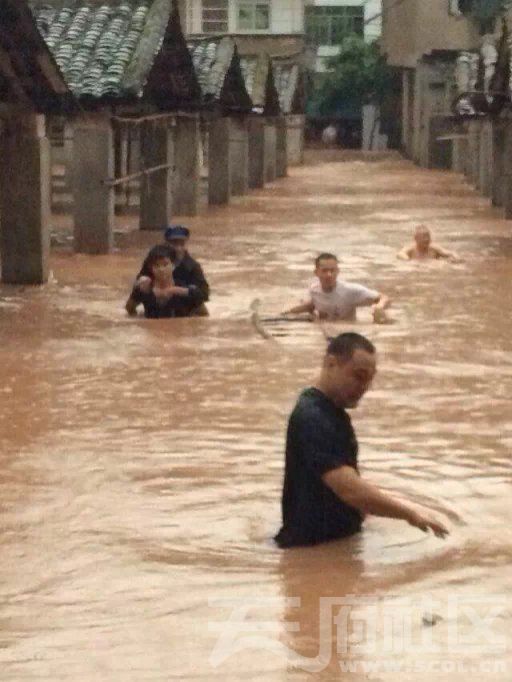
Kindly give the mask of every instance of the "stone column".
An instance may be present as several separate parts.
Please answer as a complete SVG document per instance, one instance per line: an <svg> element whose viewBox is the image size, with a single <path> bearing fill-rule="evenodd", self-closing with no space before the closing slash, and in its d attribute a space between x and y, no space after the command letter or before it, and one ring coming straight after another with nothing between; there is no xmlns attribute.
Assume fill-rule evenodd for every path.
<svg viewBox="0 0 512 682"><path fill-rule="evenodd" d="M493 130L492 161L492 185L491 194L492 204L498 207L503 206L504 182L504 161L505 132L503 124L496 122L492 124Z"/></svg>
<svg viewBox="0 0 512 682"><path fill-rule="evenodd" d="M104 183L114 175L114 153L113 134L109 114L98 114L82 115L74 123L74 148L72 181L73 187L74 247L77 252L93 254L104 254L109 252L113 244L114 214L114 188Z"/></svg>
<svg viewBox="0 0 512 682"><path fill-rule="evenodd" d="M249 120L249 176L248 180L249 188L263 188L265 179L265 150L264 119L260 117L251 117Z"/></svg>
<svg viewBox="0 0 512 682"><path fill-rule="evenodd" d="M425 104L423 101L424 71L422 63L417 63L415 71L414 86L413 111L412 115L413 119L413 128L411 144L411 159L419 165L421 157L421 141Z"/></svg>
<svg viewBox="0 0 512 682"><path fill-rule="evenodd" d="M287 153L287 138L286 119L283 117L278 117L275 124L276 126L276 174L277 178L287 177L288 162Z"/></svg>
<svg viewBox="0 0 512 682"><path fill-rule="evenodd" d="M471 183L476 184L479 173L479 151L480 153L479 144L479 121L471 120L468 125L468 161L467 172L468 178Z"/></svg>
<svg viewBox="0 0 512 682"><path fill-rule="evenodd" d="M410 118L411 114L410 109L410 84L409 73L407 69L402 69L402 126L401 137L402 149L407 153L409 149L410 123Z"/></svg>
<svg viewBox="0 0 512 682"><path fill-rule="evenodd" d="M492 163L492 145L493 141L492 136L492 125L491 121L486 119L482 124L481 128L480 143L480 168L479 187L484 196L491 196Z"/></svg>
<svg viewBox="0 0 512 682"><path fill-rule="evenodd" d="M72 183L73 154L74 152L73 127L71 121L66 121L64 125L63 136L64 136L63 143L63 147L65 172L64 176L65 180L64 186L67 191L71 191Z"/></svg>
<svg viewBox="0 0 512 682"><path fill-rule="evenodd" d="M512 121L507 120L506 123L504 137L505 135L504 153L503 151L504 161L503 197L503 203L505 210L505 219L512 219Z"/></svg>
<svg viewBox="0 0 512 682"><path fill-rule="evenodd" d="M2 282L12 284L42 284L48 280L48 263L50 244L49 224L50 208L50 182L51 178L50 155L50 143L46 136L44 116L18 114L16 118L8 119L3 130L1 140L2 159L7 161L0 164L0 212L1 218L0 249Z"/></svg>
<svg viewBox="0 0 512 682"><path fill-rule="evenodd" d="M231 118L230 141L231 179L231 194L234 196L240 196L246 194L248 190L249 158L248 123L246 117Z"/></svg>
<svg viewBox="0 0 512 682"><path fill-rule="evenodd" d="M172 176L173 142L168 120L163 123L148 121L141 126L141 170L148 169L159 166L169 166L153 173L141 176L140 211L140 230L161 230L169 223L172 212Z"/></svg>
<svg viewBox="0 0 512 682"><path fill-rule="evenodd" d="M122 124L115 132L114 136L115 142L115 162L116 176L123 176L129 174L128 165L128 128ZM115 193L117 198L116 207L123 211L127 209L127 203L129 195L128 184L123 184L116 187Z"/></svg>
<svg viewBox="0 0 512 682"><path fill-rule="evenodd" d="M200 151L201 139L199 118L177 117L175 140L175 172L173 213L179 215L196 216L199 210L200 190Z"/></svg>
<svg viewBox="0 0 512 682"><path fill-rule="evenodd" d="M286 117L287 129L287 159L289 165L299 165L303 163L304 159L304 139L305 117L302 115L289 115Z"/></svg>
<svg viewBox="0 0 512 682"><path fill-rule="evenodd" d="M465 163L465 159L467 155L467 137L463 137L457 138L457 137L452 140L452 171L459 173L464 173Z"/></svg>
<svg viewBox="0 0 512 682"><path fill-rule="evenodd" d="M208 159L209 161L209 184L208 193L209 203L213 205L220 205L229 203L231 195L231 169L230 146L230 119L226 117L214 119L210 122Z"/></svg>
<svg viewBox="0 0 512 682"><path fill-rule="evenodd" d="M265 159L265 182L274 182L277 176L276 159L276 148L277 144L276 133L276 129L275 125L267 120L264 127Z"/></svg>

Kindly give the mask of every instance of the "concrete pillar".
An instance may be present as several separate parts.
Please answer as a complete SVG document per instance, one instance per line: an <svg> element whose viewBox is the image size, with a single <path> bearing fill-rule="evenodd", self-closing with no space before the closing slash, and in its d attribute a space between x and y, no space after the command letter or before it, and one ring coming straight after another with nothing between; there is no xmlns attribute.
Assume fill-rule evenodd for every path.
<svg viewBox="0 0 512 682"><path fill-rule="evenodd" d="M115 132L115 162L116 176L123 176L129 174L128 165L128 130L127 126L121 125ZM116 186L115 192L118 200L116 203L116 208L126 209L129 195L128 185L126 184Z"/></svg>
<svg viewBox="0 0 512 682"><path fill-rule="evenodd" d="M476 120L470 120L468 127L468 166L467 170L468 178L471 183L476 184L479 174L479 155L480 157L479 130L480 122Z"/></svg>
<svg viewBox="0 0 512 682"><path fill-rule="evenodd" d="M128 174L133 174L141 171L141 135L140 126L129 126L127 136L127 164ZM135 212L140 214L140 204L141 180L140 177L128 182L125 186L127 208L129 212Z"/></svg>
<svg viewBox="0 0 512 682"><path fill-rule="evenodd" d="M208 199L210 204L216 205L228 204L231 196L231 169L230 146L230 119L224 116L223 118L213 119L210 124L209 135L209 148L208 152L209 166L209 178Z"/></svg>
<svg viewBox="0 0 512 682"><path fill-rule="evenodd" d="M424 71L422 63L418 63L415 70L414 89L413 114L413 130L411 150L411 157L415 163L420 163L421 151L421 134L423 125L424 107L423 97L424 77Z"/></svg>
<svg viewBox="0 0 512 682"><path fill-rule="evenodd" d="M301 165L304 161L304 140L305 116L301 115L289 115L286 117L287 127L287 153L288 165Z"/></svg>
<svg viewBox="0 0 512 682"><path fill-rule="evenodd" d="M493 123L492 167L492 183L491 198L493 206L503 206L504 188L504 161L505 133L504 126L500 123Z"/></svg>
<svg viewBox="0 0 512 682"><path fill-rule="evenodd" d="M160 123L148 121L141 126L141 162L142 170L163 165L172 166L141 177L140 214L140 230L160 230L169 223L172 213L172 174L173 152L173 138L171 130L168 126L168 122Z"/></svg>
<svg viewBox="0 0 512 682"><path fill-rule="evenodd" d="M260 117L251 117L248 124L249 128L249 175L248 180L249 188L263 188L265 179L265 150L264 119Z"/></svg>
<svg viewBox="0 0 512 682"><path fill-rule="evenodd" d="M481 128L480 143L480 168L479 187L484 196L491 196L492 165L492 145L493 141L492 136L492 125L491 121L486 119L482 124Z"/></svg>
<svg viewBox="0 0 512 682"><path fill-rule="evenodd" d="M114 212L114 188L103 183L114 175L114 149L112 128L109 115L100 113L80 116L74 123L74 145L72 183L73 187L74 247L77 252L96 254L108 253L113 244Z"/></svg>
<svg viewBox="0 0 512 682"><path fill-rule="evenodd" d="M64 185L65 189L71 190L72 186L73 152L74 154L74 140L73 138L74 134L72 122L67 121L64 125L63 154L65 170L64 176L65 180Z"/></svg>
<svg viewBox="0 0 512 682"><path fill-rule="evenodd" d="M276 129L275 125L266 121L264 128L265 161L265 182L274 182L277 176L276 159L276 148L277 144L276 137Z"/></svg>
<svg viewBox="0 0 512 682"><path fill-rule="evenodd" d="M401 137L402 149L407 153L409 149L410 129L410 118L411 114L410 110L411 88L411 84L409 76L409 71L403 68L402 73L402 124Z"/></svg>
<svg viewBox="0 0 512 682"><path fill-rule="evenodd" d="M196 216L199 210L200 190L200 152L201 138L199 118L178 117L176 122L175 145L175 171L173 213L179 215Z"/></svg>
<svg viewBox="0 0 512 682"><path fill-rule="evenodd" d="M248 190L249 162L248 120L245 118L236 117L231 119L230 130L230 148L231 172L231 194L234 196L240 196L246 194Z"/></svg>
<svg viewBox="0 0 512 682"><path fill-rule="evenodd" d="M465 165L465 159L467 155L467 150L468 146L467 142L467 138L463 137L452 139L452 170L457 173L464 173Z"/></svg>
<svg viewBox="0 0 512 682"><path fill-rule="evenodd" d="M512 219L512 123L507 121L505 128L504 161L503 199L503 203L505 210L505 219Z"/></svg>
<svg viewBox="0 0 512 682"><path fill-rule="evenodd" d="M0 243L1 273L3 282L11 284L42 284L48 280L48 263L50 243L49 227L51 166L50 161L50 143L46 136L44 117L33 115L22 116L18 114L16 119L7 119L2 135L1 142L2 159L7 161L0 164L0 212L1 218Z"/></svg>
<svg viewBox="0 0 512 682"><path fill-rule="evenodd" d="M275 122L276 128L276 174L277 178L287 177L288 162L287 155L287 138L286 121L284 117L278 117Z"/></svg>

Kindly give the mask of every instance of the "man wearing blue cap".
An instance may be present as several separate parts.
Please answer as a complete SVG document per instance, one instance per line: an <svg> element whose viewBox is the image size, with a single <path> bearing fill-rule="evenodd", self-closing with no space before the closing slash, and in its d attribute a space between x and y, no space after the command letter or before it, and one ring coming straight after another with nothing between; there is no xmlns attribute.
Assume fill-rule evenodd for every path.
<svg viewBox="0 0 512 682"><path fill-rule="evenodd" d="M200 264L188 253L187 244L190 237L189 229L181 225L171 225L164 232L165 245L169 247L170 256L173 263L173 278L176 286L188 288L189 294L180 304L180 308L187 316L208 316L208 311L204 303L209 300L210 289ZM137 283L140 289L150 285L151 273L148 269L147 256L137 277Z"/></svg>

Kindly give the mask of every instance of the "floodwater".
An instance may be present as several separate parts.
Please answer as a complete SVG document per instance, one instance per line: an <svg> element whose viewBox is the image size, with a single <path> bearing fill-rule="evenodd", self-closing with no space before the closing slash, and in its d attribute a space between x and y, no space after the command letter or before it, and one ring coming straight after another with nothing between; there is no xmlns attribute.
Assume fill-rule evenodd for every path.
<svg viewBox="0 0 512 682"><path fill-rule="evenodd" d="M121 218L116 253L103 257L74 256L63 246L52 254L53 282L42 288L0 288L0 503L0 679L4 682L162 682L170 680L427 680L512 679L511 518L512 379L510 301L512 274L512 228L456 174L418 169L397 156L375 157L315 152L289 178L187 222L194 234L191 250L203 263L213 289L209 319L151 320L126 318L122 307L139 262L157 235L126 231L129 221ZM394 324L375 326L365 310L356 324L335 326L366 333L379 347L379 372L374 385L354 414L363 474L396 494L439 510L452 531L444 542L397 521L371 518L362 536L311 549L279 551L270 540L279 526L284 433L288 414L300 390L314 380L326 343L317 325L291 323L269 328L275 338L264 340L249 322L249 304L258 296L264 314L272 315L298 300L310 277L312 259L322 249L340 254L343 278L371 285L392 296ZM394 257L419 221L430 224L438 242L461 253L464 263L402 263Z"/></svg>

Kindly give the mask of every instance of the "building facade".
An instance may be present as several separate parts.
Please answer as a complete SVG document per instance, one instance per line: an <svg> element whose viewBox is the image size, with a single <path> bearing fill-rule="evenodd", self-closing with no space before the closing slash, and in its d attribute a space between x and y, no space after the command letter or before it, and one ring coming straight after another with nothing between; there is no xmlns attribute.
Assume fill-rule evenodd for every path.
<svg viewBox="0 0 512 682"><path fill-rule="evenodd" d="M465 14L464 0L410 0L398 3L394 0L383 0L383 13L381 45L389 65L401 71L402 89L401 116L402 148L405 154L423 166L437 166L448 167L451 163L450 153L451 145L448 140L442 140L443 126L451 115L451 103L456 93L455 64L459 52L477 49L481 41L478 24Z"/></svg>
<svg viewBox="0 0 512 682"><path fill-rule="evenodd" d="M325 59L336 55L344 38L352 34L363 36L369 42L376 40L380 37L381 29L382 5L380 0L336 0L307 0L305 10L305 37L307 45L315 52L315 70L322 73L326 68Z"/></svg>
<svg viewBox="0 0 512 682"><path fill-rule="evenodd" d="M291 35L302 36L304 29L304 0L181 0L181 14L186 34L193 36L222 35L226 34L268 36Z"/></svg>

